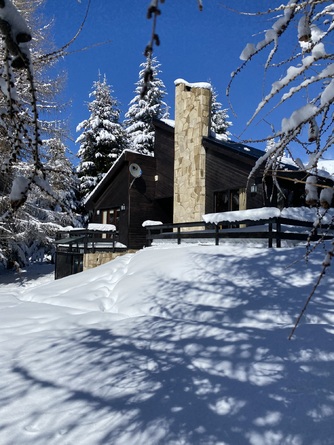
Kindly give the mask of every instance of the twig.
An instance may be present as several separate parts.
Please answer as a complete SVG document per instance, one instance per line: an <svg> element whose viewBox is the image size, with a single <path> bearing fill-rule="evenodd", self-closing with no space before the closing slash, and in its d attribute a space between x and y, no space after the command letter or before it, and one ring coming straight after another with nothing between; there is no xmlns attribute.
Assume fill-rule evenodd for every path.
<svg viewBox="0 0 334 445"><path fill-rule="evenodd" d="M332 245L332 249L328 252L323 263L322 262L323 267L315 284L311 292L306 301L302 310L299 315L291 332L288 338L290 340L291 340L298 325L306 310L309 303L320 283L322 279L326 272L326 269L330 266L331 262L332 257L333 259L334 253L334 242Z"/></svg>

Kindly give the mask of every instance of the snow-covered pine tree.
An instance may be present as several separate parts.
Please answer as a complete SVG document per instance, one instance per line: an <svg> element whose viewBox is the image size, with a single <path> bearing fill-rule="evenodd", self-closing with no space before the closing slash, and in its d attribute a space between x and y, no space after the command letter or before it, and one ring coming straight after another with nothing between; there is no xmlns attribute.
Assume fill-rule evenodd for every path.
<svg viewBox="0 0 334 445"><path fill-rule="evenodd" d="M228 110L222 108L222 104L217 100L218 94L214 88L212 90L211 120L211 131L216 134L226 138L226 140L230 139L231 134L228 129L233 124L229 120Z"/></svg>
<svg viewBox="0 0 334 445"><path fill-rule="evenodd" d="M31 190L25 202L15 213L15 218L7 221L2 227L3 232L8 235L0 244L0 257L2 249L3 262L9 264L15 261L24 266L35 261L41 261L46 255L53 256L54 248L53 243L56 231L65 226L77 226L81 224L81 218L76 212L79 205L76 193L78 189L78 181L72 165L66 155L66 147L57 137L43 141L44 153L45 172L48 179L41 188L39 184L31 183ZM15 167L13 174L17 177L24 178L29 176L31 167L20 161Z"/></svg>
<svg viewBox="0 0 334 445"><path fill-rule="evenodd" d="M50 24L45 24L38 10L46 0L1 0L0 5L0 30L3 36L0 47L0 56L4 62L0 72L1 82L0 107L3 111L0 127L0 213L0 263L7 265L12 261L18 261L23 265L36 258L37 253L49 248L56 230L62 225L68 225L71 218L58 210L67 205L62 200L63 195L56 192L50 187L51 179L51 166L45 167L50 158L46 147L42 142L42 137L54 135L59 123L49 120L48 111L56 111L59 107L56 97L62 82L60 78L46 76L46 71L55 64L61 54L54 53L51 57L46 54L54 50L50 36Z"/></svg>
<svg viewBox="0 0 334 445"><path fill-rule="evenodd" d="M119 121L120 117L120 110L118 106L118 102L112 95L113 91L107 82L106 75L101 79L100 73L98 80L93 82L92 92L88 95L94 99L88 103L88 109L90 113L90 117L82 122L77 126L77 131L83 131L76 141L80 146L78 153L80 160L77 170L80 182L80 190L83 198L88 195L117 159L126 147L127 137L122 125Z"/></svg>
<svg viewBox="0 0 334 445"><path fill-rule="evenodd" d="M136 85L135 96L130 102L128 111L125 115L125 125L129 139L130 148L141 153L149 155L153 155L154 147L154 139L155 135L153 123L154 118L160 119L169 117L168 106L163 100L166 93L164 83L158 76L161 71L159 69L160 65L155 57L151 59L149 55L145 61L140 66L139 79ZM145 77L149 71L152 75L148 82ZM143 92L144 84L146 90Z"/></svg>
<svg viewBox="0 0 334 445"><path fill-rule="evenodd" d="M49 207L55 211L63 212L63 215L59 215L68 226L69 222L73 225L77 225L77 216L72 212L77 212L79 207L79 183L77 175L74 168L67 155L67 149L64 143L59 138L55 137L43 141L43 145L47 147L46 154L46 172L49 179L49 182L54 194L57 196L57 202L51 201ZM57 214L55 219L59 219ZM64 213L64 209L66 209L66 214ZM62 209L61 205L65 206Z"/></svg>

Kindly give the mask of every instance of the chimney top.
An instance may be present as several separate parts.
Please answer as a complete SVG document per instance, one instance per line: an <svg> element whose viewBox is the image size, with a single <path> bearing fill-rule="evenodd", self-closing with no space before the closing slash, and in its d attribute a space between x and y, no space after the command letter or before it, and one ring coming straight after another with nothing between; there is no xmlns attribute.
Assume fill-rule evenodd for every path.
<svg viewBox="0 0 334 445"><path fill-rule="evenodd" d="M186 81L183 79L179 78L174 81L175 86L177 86L181 84L183 84L187 87L192 88L200 88L212 90L212 87L210 83L206 82L202 82L190 83Z"/></svg>

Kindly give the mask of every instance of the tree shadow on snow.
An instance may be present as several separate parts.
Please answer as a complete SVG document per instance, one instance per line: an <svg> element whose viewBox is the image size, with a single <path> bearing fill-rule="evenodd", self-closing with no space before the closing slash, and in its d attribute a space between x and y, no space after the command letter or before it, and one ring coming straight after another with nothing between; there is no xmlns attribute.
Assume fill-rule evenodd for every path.
<svg viewBox="0 0 334 445"><path fill-rule="evenodd" d="M322 324L305 322L299 327L296 339L289 342L287 338L307 286L292 280L299 266L292 265L287 278L276 276L278 266L269 273L274 256L269 252L257 255L252 264L240 260L227 277L221 273L221 267L230 265L222 255L208 255L207 263L201 264L201 274L196 281L159 280L159 302L153 293L147 292L152 304L152 315L134 318L130 328L129 319L115 322L109 329L82 329L66 332L54 340L47 339L36 346L34 358L21 359L13 368L26 390L45 391L45 400L34 412L34 418L25 419L27 424L36 425L41 417L46 416L50 444L59 443L60 431L69 443L79 437L86 437L84 444L105 445L141 444L150 445L180 444L199 445L247 445L330 445L332 441L332 420L334 412L334 383L332 378L334 341L333 332L323 308L331 310L331 295L319 295L312 309ZM56 417L59 410L69 412L68 416ZM164 307L159 307L161 295L165 295ZM37 435L31 443L42 444ZM50 347L56 360L51 359ZM198 302L192 298L196 293ZM196 269L196 255L193 259Z"/></svg>

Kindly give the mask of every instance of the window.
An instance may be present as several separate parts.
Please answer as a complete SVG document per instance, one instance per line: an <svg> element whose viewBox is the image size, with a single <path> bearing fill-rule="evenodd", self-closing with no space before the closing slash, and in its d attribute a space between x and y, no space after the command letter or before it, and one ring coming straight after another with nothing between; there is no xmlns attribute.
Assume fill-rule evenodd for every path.
<svg viewBox="0 0 334 445"><path fill-rule="evenodd" d="M111 224L115 225L117 230L118 230L119 226L119 220L120 212L120 208L113 208L115 209L103 210L102 213L102 224Z"/></svg>
<svg viewBox="0 0 334 445"><path fill-rule="evenodd" d="M214 196L215 212L219 212L232 211L239 210L239 189L235 190L228 190L215 192Z"/></svg>

